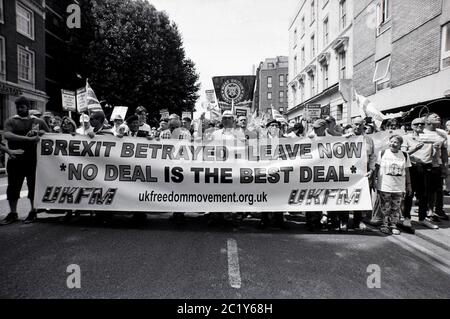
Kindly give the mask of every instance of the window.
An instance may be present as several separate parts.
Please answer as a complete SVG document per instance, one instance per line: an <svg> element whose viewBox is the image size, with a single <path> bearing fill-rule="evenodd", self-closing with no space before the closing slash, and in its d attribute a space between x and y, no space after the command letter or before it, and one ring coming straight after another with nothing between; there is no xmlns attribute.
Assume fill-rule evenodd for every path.
<svg viewBox="0 0 450 319"><path fill-rule="evenodd" d="M311 92L311 96L312 98L315 94L315 78L314 74L311 73L310 76L310 84Z"/></svg>
<svg viewBox="0 0 450 319"><path fill-rule="evenodd" d="M32 11L28 9L18 2L16 2L16 18L17 32L18 32L32 39L34 39L34 20L33 11Z"/></svg>
<svg viewBox="0 0 450 319"><path fill-rule="evenodd" d="M328 44L329 40L329 28L328 17L324 20L323 25L323 31L324 37L323 35L324 42L324 46L326 46Z"/></svg>
<svg viewBox="0 0 450 319"><path fill-rule="evenodd" d="M315 1L313 0L311 2L311 22L312 24L315 20Z"/></svg>
<svg viewBox="0 0 450 319"><path fill-rule="evenodd" d="M442 34L442 69L450 67L450 23L448 23L443 27Z"/></svg>
<svg viewBox="0 0 450 319"><path fill-rule="evenodd" d="M267 78L267 86L268 88L272 88L272 77L270 76L268 77Z"/></svg>
<svg viewBox="0 0 450 319"><path fill-rule="evenodd" d="M301 69L303 69L305 67L306 63L305 49L304 45L301 50Z"/></svg>
<svg viewBox="0 0 450 319"><path fill-rule="evenodd" d="M295 54L294 59L294 78L297 74L297 57Z"/></svg>
<svg viewBox="0 0 450 319"><path fill-rule="evenodd" d="M380 91L389 87L389 84L391 77L390 67L391 63L391 57L389 56L378 61L376 64L375 72L373 80L376 86L376 91Z"/></svg>
<svg viewBox="0 0 450 319"><path fill-rule="evenodd" d="M297 44L297 29L295 29L294 32L294 36L292 37L294 37L293 41L294 45L294 48Z"/></svg>
<svg viewBox="0 0 450 319"><path fill-rule="evenodd" d="M268 66L268 68L274 68L275 67L274 63L270 63L269 61Z"/></svg>
<svg viewBox="0 0 450 319"><path fill-rule="evenodd" d="M279 101L280 103L284 103L284 91L279 91Z"/></svg>
<svg viewBox="0 0 450 319"><path fill-rule="evenodd" d="M279 110L280 113L283 113L284 111L284 107L280 107Z"/></svg>
<svg viewBox="0 0 450 319"><path fill-rule="evenodd" d="M5 73L6 75L6 63L5 44L5 40L4 38L0 36L0 74L4 75Z"/></svg>
<svg viewBox="0 0 450 319"><path fill-rule="evenodd" d="M305 26L305 17L303 16L301 20L301 34L302 38L304 36L306 27Z"/></svg>
<svg viewBox="0 0 450 319"><path fill-rule="evenodd" d="M305 86L303 82L301 82L300 87L300 95L301 101L302 103L305 99Z"/></svg>
<svg viewBox="0 0 450 319"><path fill-rule="evenodd" d="M324 64L322 67L323 77L323 88L324 90L328 88L328 83L329 77L328 72L329 74L328 69L328 65Z"/></svg>
<svg viewBox="0 0 450 319"><path fill-rule="evenodd" d="M336 120L339 121L343 119L343 104L339 104L341 105L337 105L337 111Z"/></svg>
<svg viewBox="0 0 450 319"><path fill-rule="evenodd" d="M3 0L0 0L0 23L4 23L4 15Z"/></svg>
<svg viewBox="0 0 450 319"><path fill-rule="evenodd" d="M312 60L315 56L315 35L312 35L311 38L311 58Z"/></svg>
<svg viewBox="0 0 450 319"><path fill-rule="evenodd" d="M20 46L18 46L18 76L19 80L25 81L27 82L34 83L34 53L31 51L24 48Z"/></svg>
<svg viewBox="0 0 450 319"><path fill-rule="evenodd" d="M347 25L347 7L346 0L340 0L340 10L339 8L340 16L340 24L341 30L345 29L345 28Z"/></svg>
<svg viewBox="0 0 450 319"><path fill-rule="evenodd" d="M339 53L339 69L340 79L346 79L346 53L347 52L343 51Z"/></svg>
<svg viewBox="0 0 450 319"><path fill-rule="evenodd" d="M267 94L267 100L272 100L272 94L273 93L269 92Z"/></svg>
<svg viewBox="0 0 450 319"><path fill-rule="evenodd" d="M284 86L284 75L279 75L279 86L282 87Z"/></svg>
<svg viewBox="0 0 450 319"><path fill-rule="evenodd" d="M376 9L377 17L377 36L381 34L385 31L390 28L390 23L387 22L389 22L391 17L390 16L389 0L380 0L380 1L377 5L377 11Z"/></svg>
<svg viewBox="0 0 450 319"><path fill-rule="evenodd" d="M390 19L389 0L381 0L377 6L377 18L378 26L379 26L385 23Z"/></svg>

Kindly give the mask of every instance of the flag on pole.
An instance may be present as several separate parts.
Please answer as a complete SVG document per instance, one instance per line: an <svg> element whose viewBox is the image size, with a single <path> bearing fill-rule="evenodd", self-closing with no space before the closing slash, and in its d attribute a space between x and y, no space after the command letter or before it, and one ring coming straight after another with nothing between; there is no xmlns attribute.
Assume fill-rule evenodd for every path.
<svg viewBox="0 0 450 319"><path fill-rule="evenodd" d="M86 101L87 107L89 114L95 112L99 112L104 113L99 101L97 98L95 93L88 83L88 81L86 81Z"/></svg>
<svg viewBox="0 0 450 319"><path fill-rule="evenodd" d="M272 109L272 118L279 122L288 124L288 123L284 116L283 117L279 111L274 109L273 107Z"/></svg>
<svg viewBox="0 0 450 319"><path fill-rule="evenodd" d="M355 89L355 96L357 104L361 114L365 117L370 117L377 122L381 122L384 120L398 118L403 116L404 112L393 113L387 114L386 115L379 111L375 105L367 98L363 96L358 94Z"/></svg>

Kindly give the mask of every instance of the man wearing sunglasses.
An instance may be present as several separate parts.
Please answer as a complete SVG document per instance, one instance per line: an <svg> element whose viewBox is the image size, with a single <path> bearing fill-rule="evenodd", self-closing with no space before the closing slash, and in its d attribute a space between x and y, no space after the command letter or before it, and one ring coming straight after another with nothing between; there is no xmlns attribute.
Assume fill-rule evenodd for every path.
<svg viewBox="0 0 450 319"><path fill-rule="evenodd" d="M405 197L405 206L403 214L405 219L402 226L412 228L410 211L412 207L414 194L419 202L419 224L431 229L438 229L438 226L432 223L427 217L428 202L427 189L429 186L427 184L429 180L428 176L431 172L432 166L432 144L423 142L424 140L423 135L426 122L425 118L418 118L413 120L411 125L413 132L404 137L404 142L402 149L407 152L410 156L412 167L410 168L411 184L413 192Z"/></svg>

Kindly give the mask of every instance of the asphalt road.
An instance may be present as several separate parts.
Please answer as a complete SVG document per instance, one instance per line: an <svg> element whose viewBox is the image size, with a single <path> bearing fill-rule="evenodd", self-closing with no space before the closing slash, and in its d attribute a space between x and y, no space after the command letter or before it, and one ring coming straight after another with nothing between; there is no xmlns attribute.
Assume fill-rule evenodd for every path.
<svg viewBox="0 0 450 319"><path fill-rule="evenodd" d="M0 227L0 298L178 298L182 299L199 298L364 298L450 298L450 242L438 245L417 236L404 234L394 238L381 236L377 231L351 232L346 234L324 232L312 233L306 231L302 222L290 222L290 230L267 229L263 231L256 228L257 220L248 219L238 228L227 226L208 226L202 217L190 216L186 225L178 226L168 219L169 214L151 216L146 224L138 227L133 224L128 216L119 216L106 224L97 224L88 216L83 216L80 220L69 223L62 222L60 216L43 215L37 223L29 225L21 223ZM69 289L66 283L68 276L67 267L72 264L79 265L81 273L81 289ZM369 265L378 265L380 270L380 288L368 288ZM24 197L18 205L23 219L30 206ZM3 216L8 210L4 195L0 200L0 208ZM0 196L4 194L4 188L0 188ZM0 179L0 185L6 183L4 179ZM441 226L449 228L450 223Z"/></svg>

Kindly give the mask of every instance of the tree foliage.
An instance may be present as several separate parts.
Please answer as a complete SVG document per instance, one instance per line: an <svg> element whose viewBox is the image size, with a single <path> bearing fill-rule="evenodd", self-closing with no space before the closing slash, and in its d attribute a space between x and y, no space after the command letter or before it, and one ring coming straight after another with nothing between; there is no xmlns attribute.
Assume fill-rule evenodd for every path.
<svg viewBox="0 0 450 319"><path fill-rule="evenodd" d="M143 0L81 0L82 24L80 29L73 32L69 46L77 72L88 79L98 97L113 105L126 105L133 109L139 105L145 105L150 113L156 116L161 108L168 108L171 112L192 111L198 96L199 85L194 63L186 57L181 36L175 23L171 22L167 14L156 10L154 6Z"/></svg>

